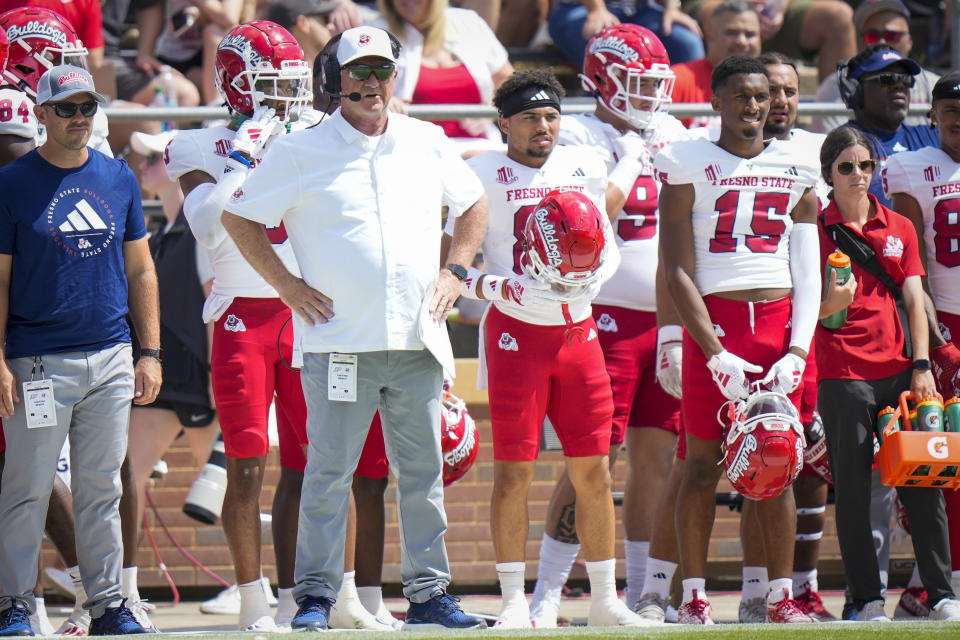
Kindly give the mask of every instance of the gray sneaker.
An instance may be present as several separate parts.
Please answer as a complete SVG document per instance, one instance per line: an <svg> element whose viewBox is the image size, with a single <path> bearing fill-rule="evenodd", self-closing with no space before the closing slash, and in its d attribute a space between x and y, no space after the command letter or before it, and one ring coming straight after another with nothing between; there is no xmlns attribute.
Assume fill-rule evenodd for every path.
<svg viewBox="0 0 960 640"><path fill-rule="evenodd" d="M767 622L767 604L765 596L748 600L741 600L738 611L738 619L740 623L763 623Z"/></svg>
<svg viewBox="0 0 960 640"><path fill-rule="evenodd" d="M856 619L859 622L891 622L891 619L886 615L883 600L878 599L866 603L862 609L858 613Z"/></svg>
<svg viewBox="0 0 960 640"><path fill-rule="evenodd" d="M665 623L665 613L670 601L652 592L642 595L639 599L634 609L641 619L660 624Z"/></svg>

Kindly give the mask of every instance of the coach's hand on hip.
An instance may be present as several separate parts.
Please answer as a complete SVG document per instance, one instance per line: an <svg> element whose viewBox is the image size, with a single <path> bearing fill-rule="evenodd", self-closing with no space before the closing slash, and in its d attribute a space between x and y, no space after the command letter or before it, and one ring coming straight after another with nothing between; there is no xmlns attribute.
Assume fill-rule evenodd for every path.
<svg viewBox="0 0 960 640"><path fill-rule="evenodd" d="M140 357L135 366L135 393L133 402L137 405L148 405L155 401L160 389L162 382L162 371L160 361L152 357Z"/></svg>
<svg viewBox="0 0 960 640"><path fill-rule="evenodd" d="M8 418L12 416L15 410L14 403L19 402L19 398L17 394L17 380L0 354L0 418Z"/></svg>
<svg viewBox="0 0 960 640"><path fill-rule="evenodd" d="M460 294L461 288L461 282L452 272L445 268L441 268L433 298L430 304L429 310L432 316L435 321L445 321L453 306Z"/></svg>
<svg viewBox="0 0 960 640"><path fill-rule="evenodd" d="M334 316L332 299L320 292L307 285L303 279L291 276L284 285L276 287L281 299L292 311L296 313L310 326L314 326L318 323L325 323Z"/></svg>

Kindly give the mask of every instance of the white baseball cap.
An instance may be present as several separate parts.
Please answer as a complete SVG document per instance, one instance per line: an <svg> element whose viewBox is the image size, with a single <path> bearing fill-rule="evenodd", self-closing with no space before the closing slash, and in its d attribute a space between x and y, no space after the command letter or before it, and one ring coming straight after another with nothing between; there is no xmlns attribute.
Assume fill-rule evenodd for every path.
<svg viewBox="0 0 960 640"><path fill-rule="evenodd" d="M337 52L337 62L342 67L358 59L366 57L380 57L392 62L396 62L391 38L387 31L379 28L367 26L361 26L344 31L339 42Z"/></svg>
<svg viewBox="0 0 960 640"><path fill-rule="evenodd" d="M146 156L152 153L163 153L167 145L174 136L175 131L164 132L157 134L150 134L138 131L132 134L130 138L130 145L134 152Z"/></svg>

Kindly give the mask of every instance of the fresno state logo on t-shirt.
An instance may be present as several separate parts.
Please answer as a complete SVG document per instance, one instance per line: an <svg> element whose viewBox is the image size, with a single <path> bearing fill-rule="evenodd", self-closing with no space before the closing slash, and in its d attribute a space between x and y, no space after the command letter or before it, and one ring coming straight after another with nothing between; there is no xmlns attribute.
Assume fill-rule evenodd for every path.
<svg viewBox="0 0 960 640"><path fill-rule="evenodd" d="M61 191L52 198L46 209L46 221L49 232L57 244L70 255L85 258L96 256L103 252L114 240L117 230L117 226L113 210L104 198L90 189L79 187L73 187Z"/></svg>

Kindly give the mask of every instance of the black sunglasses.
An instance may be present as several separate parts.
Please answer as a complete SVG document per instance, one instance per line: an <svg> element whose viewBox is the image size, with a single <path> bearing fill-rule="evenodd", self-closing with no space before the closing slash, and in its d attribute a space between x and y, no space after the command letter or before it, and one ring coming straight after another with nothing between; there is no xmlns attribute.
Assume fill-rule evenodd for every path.
<svg viewBox="0 0 960 640"><path fill-rule="evenodd" d="M374 66L358 64L359 65L351 65L346 68L350 77L355 80L362 82L367 81L372 74L376 76L377 80L381 82L385 82L391 78L395 71L395 66L391 64L385 64Z"/></svg>
<svg viewBox="0 0 960 640"><path fill-rule="evenodd" d="M852 174L854 167L858 167L861 172L864 173L872 172L875 168L876 162L872 160L864 160L857 163L850 161L839 162L836 167L839 174L846 176Z"/></svg>
<svg viewBox="0 0 960 640"><path fill-rule="evenodd" d="M915 76L907 73L887 72L871 76L866 79L868 81L874 81L885 87L891 87L900 84L909 89L914 87L916 80Z"/></svg>
<svg viewBox="0 0 960 640"><path fill-rule="evenodd" d="M73 118L79 110L82 115L87 118L94 116L98 109L98 102L94 101L90 101L79 104L70 102L53 103L45 106L50 106L54 111L58 117L65 119Z"/></svg>
<svg viewBox="0 0 960 640"><path fill-rule="evenodd" d="M869 45L872 44L876 44L882 41L892 44L898 43L907 32L891 30L883 30L872 29L864 31L863 36L864 42Z"/></svg>

